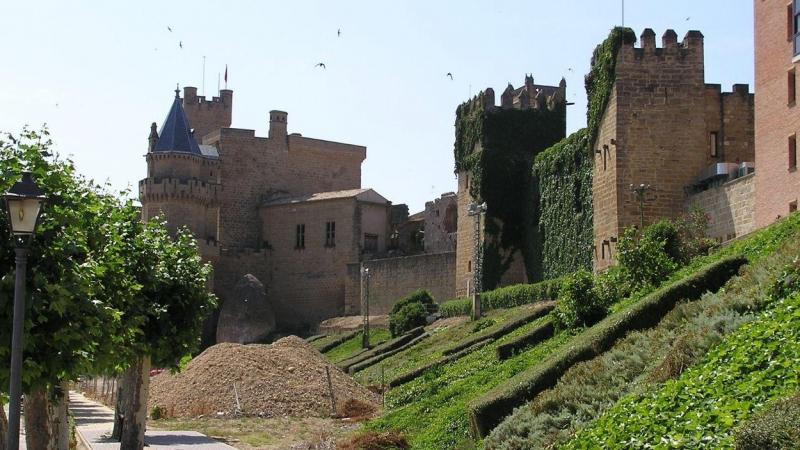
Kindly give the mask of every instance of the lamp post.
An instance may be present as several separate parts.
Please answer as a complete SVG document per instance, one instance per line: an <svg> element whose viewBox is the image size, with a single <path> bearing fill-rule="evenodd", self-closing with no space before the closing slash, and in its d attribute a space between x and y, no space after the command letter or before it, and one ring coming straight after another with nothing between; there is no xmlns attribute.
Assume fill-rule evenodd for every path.
<svg viewBox="0 0 800 450"><path fill-rule="evenodd" d="M482 289L482 263L483 255L481 225L481 219L487 209L486 202L479 205L475 203L470 204L468 210L468 215L474 217L474 236L473 281L472 312L472 319L477 321L481 316L481 299L480 297Z"/></svg>
<svg viewBox="0 0 800 450"><path fill-rule="evenodd" d="M10 372L10 389L7 446L7 450L18 450L19 446L21 397L22 393L21 384L22 355L23 344L24 306L26 269L28 246L33 235L42 205L46 198L44 194L35 183L32 178L30 172L24 172L21 181L15 183L5 195L6 205L12 233L16 243L15 253L16 270Z"/></svg>
<svg viewBox="0 0 800 450"><path fill-rule="evenodd" d="M369 287L370 275L369 268L363 268L361 272L361 283L363 320L362 348L369 348Z"/></svg>

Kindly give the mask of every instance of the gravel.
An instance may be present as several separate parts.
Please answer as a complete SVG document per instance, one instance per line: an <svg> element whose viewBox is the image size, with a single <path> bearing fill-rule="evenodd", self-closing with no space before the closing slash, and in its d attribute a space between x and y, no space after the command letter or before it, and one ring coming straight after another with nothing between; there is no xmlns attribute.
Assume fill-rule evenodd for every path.
<svg viewBox="0 0 800 450"><path fill-rule="evenodd" d="M151 378L148 410L157 406L163 408L168 417L232 416L237 414L268 417L324 417L332 415L330 397L325 368L329 369L337 407L343 406L348 400L355 399L378 407L379 398L328 361L308 343L295 336L288 336L268 345L223 343L210 347L190 362L184 371L176 375L164 372ZM237 408L236 392L241 409Z"/></svg>

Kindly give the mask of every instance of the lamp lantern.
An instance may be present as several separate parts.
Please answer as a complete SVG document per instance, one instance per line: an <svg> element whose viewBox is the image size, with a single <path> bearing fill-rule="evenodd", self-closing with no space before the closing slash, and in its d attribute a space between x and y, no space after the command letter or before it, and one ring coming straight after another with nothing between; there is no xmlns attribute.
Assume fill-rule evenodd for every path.
<svg viewBox="0 0 800 450"><path fill-rule="evenodd" d="M33 235L41 209L46 197L39 187L34 182L30 172L23 172L22 176L22 180L14 184L5 196L7 211L9 216L11 229L13 235L20 238L28 237Z"/></svg>

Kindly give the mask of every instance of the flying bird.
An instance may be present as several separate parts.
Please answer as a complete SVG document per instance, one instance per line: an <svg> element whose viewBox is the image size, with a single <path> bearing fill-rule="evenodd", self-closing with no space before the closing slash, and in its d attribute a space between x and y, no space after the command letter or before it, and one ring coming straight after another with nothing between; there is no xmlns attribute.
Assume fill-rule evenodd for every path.
<svg viewBox="0 0 800 450"><path fill-rule="evenodd" d="M684 20L689 21L690 19L690 17L686 17L686 19Z"/></svg>
<svg viewBox="0 0 800 450"><path fill-rule="evenodd" d="M324 69L326 69L326 65L324 63L320 62L321 63L317 63L314 67L320 67Z"/></svg>
<svg viewBox="0 0 800 450"><path fill-rule="evenodd" d="M568 71L572 72L574 70L572 68L568 68Z"/></svg>
<svg viewBox="0 0 800 450"><path fill-rule="evenodd" d="M179 41L179 47L182 49L183 48L182 43L182 41Z"/></svg>
<svg viewBox="0 0 800 450"><path fill-rule="evenodd" d="M170 26L167 26L168 31L171 32L172 32L172 30Z"/></svg>
<svg viewBox="0 0 800 450"><path fill-rule="evenodd" d="M341 29L338 29L337 32L337 37L341 37Z"/></svg>
<svg viewBox="0 0 800 450"><path fill-rule="evenodd" d="M449 72L445 75L447 76L452 80L453 80L453 76L452 73Z"/></svg>

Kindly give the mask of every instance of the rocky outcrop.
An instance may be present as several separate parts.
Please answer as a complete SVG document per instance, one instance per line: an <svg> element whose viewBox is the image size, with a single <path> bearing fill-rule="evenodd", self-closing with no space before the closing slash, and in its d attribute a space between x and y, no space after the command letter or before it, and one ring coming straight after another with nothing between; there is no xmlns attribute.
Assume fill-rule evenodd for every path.
<svg viewBox="0 0 800 450"><path fill-rule="evenodd" d="M217 343L226 342L244 344L260 342L267 338L275 329L276 324L274 311L272 305L268 302L263 284L253 275L247 273L236 285L233 294L224 301L220 311L216 335Z"/></svg>

